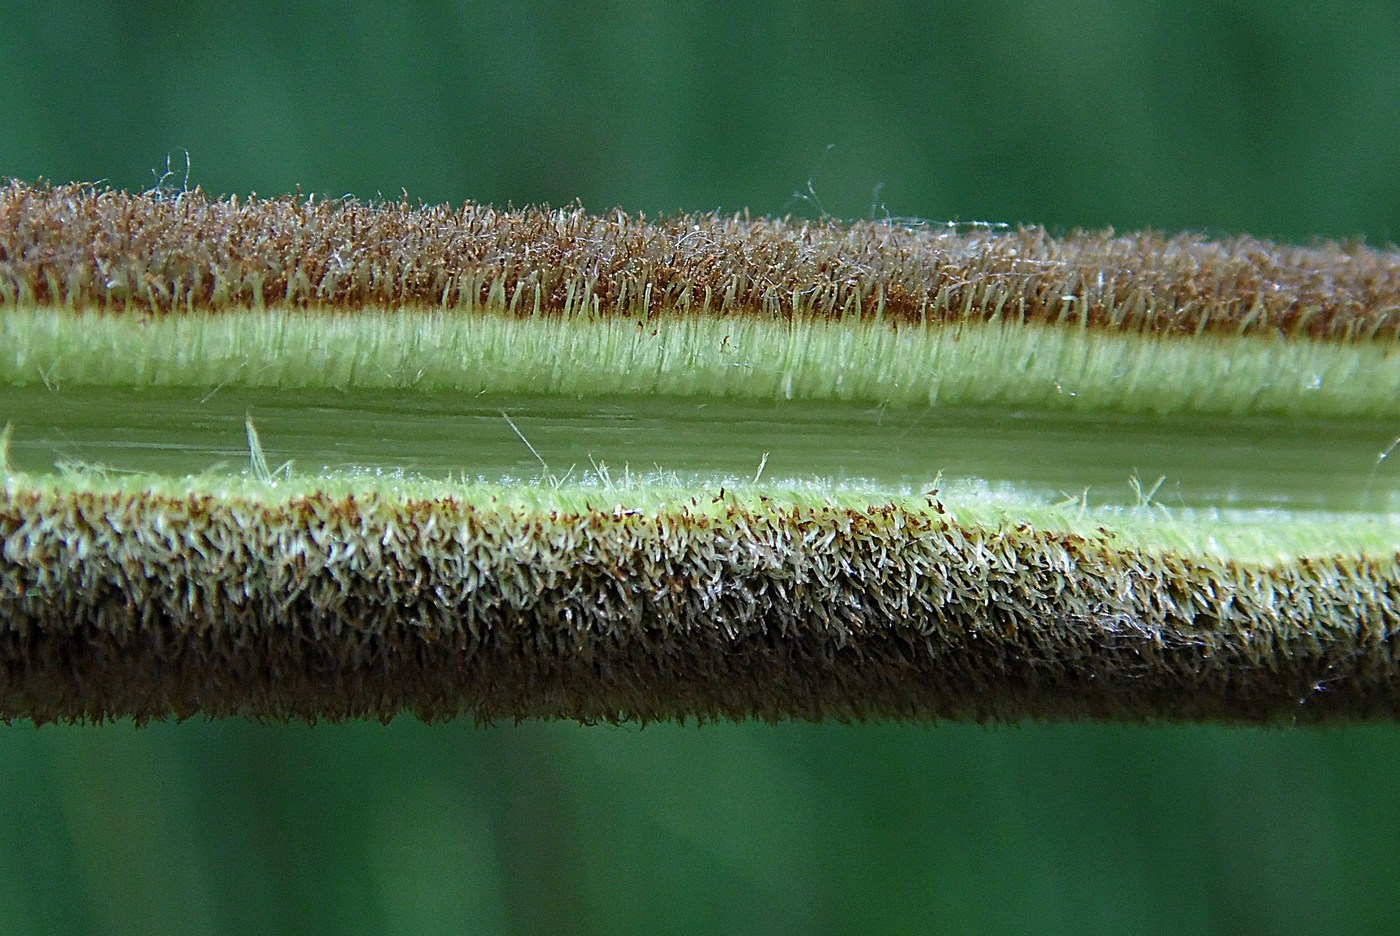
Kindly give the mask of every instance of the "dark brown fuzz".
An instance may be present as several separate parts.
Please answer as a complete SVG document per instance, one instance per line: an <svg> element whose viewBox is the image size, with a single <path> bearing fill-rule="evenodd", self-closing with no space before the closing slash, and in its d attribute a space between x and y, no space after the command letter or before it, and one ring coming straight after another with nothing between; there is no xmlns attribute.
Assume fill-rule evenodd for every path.
<svg viewBox="0 0 1400 936"><path fill-rule="evenodd" d="M1119 548L1106 540L1011 525L995 531L964 528L936 510L731 506L717 516L677 506L648 516L621 511L544 512L436 501L310 496L274 503L204 496L35 492L0 494L0 717L51 720L244 715L265 718L425 717L623 719L1025 719L1201 720L1290 724L1399 716L1400 569L1396 559L1328 558L1260 566Z"/></svg>

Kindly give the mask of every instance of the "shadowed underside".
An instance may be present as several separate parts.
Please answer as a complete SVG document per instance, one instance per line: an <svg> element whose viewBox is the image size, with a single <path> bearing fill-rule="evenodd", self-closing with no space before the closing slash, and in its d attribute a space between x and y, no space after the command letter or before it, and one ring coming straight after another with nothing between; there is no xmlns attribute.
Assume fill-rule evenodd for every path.
<svg viewBox="0 0 1400 936"><path fill-rule="evenodd" d="M1331 558L1265 565L1157 555L1092 537L1008 525L996 530L962 527L931 498L923 509L728 505L640 511L527 511L492 505L325 496L256 501L233 497L24 492L0 496L0 620L2 716L50 719L247 714L275 718L359 717L563 717L589 721L738 718L1182 719L1296 723L1395 716L1400 588L1396 559Z"/></svg>
<svg viewBox="0 0 1400 936"><path fill-rule="evenodd" d="M530 504L471 491L424 496L366 483L349 493L308 478L278 490L248 423L255 478L235 491L206 480L163 479L149 488L12 472L0 455L0 717L45 720L240 714L261 717L567 717L586 721L683 718L1084 718L1292 723L1395 717L1400 710L1400 537L1389 507L1354 515L1370 538L1305 541L1284 511L1268 558L1246 558L1207 537L1128 537L1092 522L1042 525L1012 512L975 522L956 519L935 497L789 498L697 488L675 498L564 495ZM0 191L0 307L11 342L0 368L7 384L136 385L153 373L212 394L234 382L290 388L382 385L444 393L484 392L512 375L552 393L598 392L586 374L644 345L648 381L608 384L610 393L732 394L741 371L757 396L934 404L957 362L1016 362L1002 382L1035 379L1045 387L986 398L1024 406L1071 398L1112 412L1137 407L1115 389L1151 373L1133 361L1185 344L1204 349L1164 405L1185 413L1258 411L1289 419L1321 388L1342 396L1312 413L1393 424L1400 367L1400 255L1358 247L1287 248L1256 241L932 228L873 223L846 226L689 215L657 222L568 211L425 208L304 199L210 200L199 191L126 194L83 186L33 187L12 181ZM539 334L513 331L487 365L452 348L414 347L391 374L374 354L339 368L334 347L405 346L384 319L430 305L440 317L411 333L431 345L454 333L443 322L529 319L566 335L543 356ZM949 322L1028 326L1028 350L977 358L994 329L955 331L945 344L894 349L879 334L947 334ZM1097 352L1099 364L1034 337L1071 327L1140 341L1133 358ZM751 357L725 358L737 333L690 326L739 316L772 324L753 332ZM213 342L210 322L285 314L289 305L302 317ZM1344 356L1297 375L1275 349L1325 346ZM809 326L862 328L857 345ZM877 375L850 394L853 363ZM719 375L689 386L684 376L708 365ZM620 316L647 326L635 336L617 331ZM1214 390L1245 403L1198 404ZM605 332L594 358L577 350ZM832 359L798 380L810 358ZM191 331L158 331L173 319Z"/></svg>

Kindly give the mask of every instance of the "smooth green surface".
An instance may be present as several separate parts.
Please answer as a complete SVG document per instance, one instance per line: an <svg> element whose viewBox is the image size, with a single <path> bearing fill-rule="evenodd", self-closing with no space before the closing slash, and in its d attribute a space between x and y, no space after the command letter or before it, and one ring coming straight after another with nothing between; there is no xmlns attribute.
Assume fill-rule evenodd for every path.
<svg viewBox="0 0 1400 936"><path fill-rule="evenodd" d="M535 396L225 389L211 395L188 389L0 388L0 421L13 424L9 456L12 469L31 473L78 467L172 475L246 473L250 460L245 420L251 415L269 466L287 463L300 478L359 470L439 479L498 480L668 474L708 485L758 476L772 483L826 479L893 491L927 491L935 480L984 482L989 491L1018 490L1048 501L1085 498L1086 505L1134 505L1154 487L1153 502L1171 507L1395 512L1400 509L1400 456L1379 457L1393 440L1394 427L1386 422L1162 417L999 409L876 407L837 403L758 403L654 397L565 399Z"/></svg>
<svg viewBox="0 0 1400 936"><path fill-rule="evenodd" d="M821 320L776 321L747 316L664 315L647 322L620 316L513 317L494 310L394 311L347 315L273 309L146 318L25 307L0 313L0 385L159 387L318 389L413 389L423 393L672 396L763 401L832 400L883 406L994 406L1092 412L1393 419L1400 414L1400 349L1386 343L1348 345L1265 338L1231 339L1214 337L1154 339L1068 327L1026 326L1013 321L940 327L904 327Z"/></svg>
<svg viewBox="0 0 1400 936"><path fill-rule="evenodd" d="M563 205L578 197L589 210L709 210L966 220L1266 235L1304 244L1315 238L1400 239L1400 12L1391 0L1210 2L1078 0L817 5L791 3L424 4L256 2L171 9L164 3L22 0L6 5L0 37L0 175L148 187L173 163L166 185L199 184L213 192L307 193ZM0 933L369 933L1087 933L1370 934L1400 931L1394 843L1400 839L1400 729L1390 726L1306 732L1055 726L1003 728L780 725L620 731L569 726L366 725L276 728L233 723L0 731ZM290 444L269 418L264 439L275 460Z"/></svg>

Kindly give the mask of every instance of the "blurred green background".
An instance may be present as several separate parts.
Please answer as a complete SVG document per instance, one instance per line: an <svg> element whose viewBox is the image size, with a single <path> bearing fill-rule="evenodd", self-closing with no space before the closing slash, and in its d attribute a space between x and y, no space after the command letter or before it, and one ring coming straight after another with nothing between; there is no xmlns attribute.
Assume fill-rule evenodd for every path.
<svg viewBox="0 0 1400 936"><path fill-rule="evenodd" d="M0 13L0 175L150 188L163 175L213 192L314 193L521 204L580 200L587 208L913 218L1255 234L1304 243L1318 237L1393 242L1400 210L1400 7L1394 2L1105 2L872 4L712 3L483 4L259 3L178 7L159 3L7 3ZM558 724L425 726L403 718L390 725L265 726L239 722L0 729L0 933L248 933L1397 932L1400 734L1394 727L1298 732L1201 728L733 725L590 728Z"/></svg>

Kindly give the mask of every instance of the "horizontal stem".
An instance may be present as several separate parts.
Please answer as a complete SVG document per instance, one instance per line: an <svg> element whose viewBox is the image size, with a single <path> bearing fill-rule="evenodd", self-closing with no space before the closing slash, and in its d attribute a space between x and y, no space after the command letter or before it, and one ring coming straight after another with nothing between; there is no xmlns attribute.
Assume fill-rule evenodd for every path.
<svg viewBox="0 0 1400 936"><path fill-rule="evenodd" d="M200 192L121 194L89 186L0 186L0 717L38 720L231 714L271 717L1214 719L1256 724L1394 718L1400 713L1400 520L1390 459L1400 418L1400 255L1338 244L1296 249L1252 240L815 223L698 215L650 221L578 210L505 212L293 199L210 200ZM742 475L563 469L593 454L585 434L559 459L513 401L618 401L633 416L656 407L663 433L686 433L685 407L727 424L692 434L690 457L743 461ZM373 437L375 420L394 422L392 467L428 457L434 417L491 403L493 429L528 470L510 482L323 469L335 436ZM243 440L220 443L246 470L128 475L65 458L61 449L141 444L121 415L144 394L159 443L201 452L201 422ZM1187 478L1235 449L1252 471L1243 509L1228 497L1162 507L1148 440ZM1045 433L998 453L976 479L937 477L938 444L993 450L1008 420L1042 424ZM813 478L805 468L854 446L889 447L879 479ZM1132 457L1133 500L1089 501L1093 460ZM763 478L765 428L791 430L807 412L802 452ZM1311 504L1271 501L1290 473L1316 477ZM921 433L924 449L862 431L871 417ZM278 449L299 446L312 462L283 470ZM1048 477L1067 483L1058 504L1043 496ZM767 406L772 415L746 425L737 414ZM1009 497L984 477L1010 471Z"/></svg>

